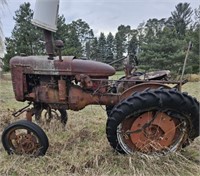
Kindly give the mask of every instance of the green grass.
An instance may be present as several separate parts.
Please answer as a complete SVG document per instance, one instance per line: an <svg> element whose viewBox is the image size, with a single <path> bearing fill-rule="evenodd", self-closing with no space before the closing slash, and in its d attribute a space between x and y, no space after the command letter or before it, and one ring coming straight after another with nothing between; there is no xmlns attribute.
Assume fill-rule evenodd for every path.
<svg viewBox="0 0 200 176"><path fill-rule="evenodd" d="M200 156L199 154L200 138L197 138L191 145L180 152L170 154L170 155L161 157L142 155L137 153L132 156L126 156L114 153L112 149L107 141L105 132L106 118L105 106L89 106L79 112L69 111L68 110L69 118L66 128L63 128L59 121L54 120L49 125L45 124L41 125L49 139L50 145L45 157L31 158L27 156L7 155L3 148L2 144L0 144L0 175L16 176L35 175L45 176L48 175L52 176L79 175L83 176L112 175L118 175L149 176L153 175L158 176L198 176L200 172ZM26 103L20 103L15 100L10 79L0 80L0 135L5 127L9 124L19 119L24 119L25 115L23 114L18 118L15 118L11 115L13 111L26 105ZM200 96L199 92L200 84L198 81L193 83L188 83L183 86L183 91L187 91L191 95L200 100Z"/></svg>

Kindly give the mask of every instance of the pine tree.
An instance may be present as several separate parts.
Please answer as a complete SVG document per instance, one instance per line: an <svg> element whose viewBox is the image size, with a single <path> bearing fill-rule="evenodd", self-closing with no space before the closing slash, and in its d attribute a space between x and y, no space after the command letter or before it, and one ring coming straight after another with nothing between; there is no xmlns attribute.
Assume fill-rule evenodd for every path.
<svg viewBox="0 0 200 176"><path fill-rule="evenodd" d="M88 41L89 40L92 38L94 38L93 30L90 28L89 24L82 20L83 19L79 19L75 21L72 21L72 23L70 25L75 29L76 33L76 34L78 37L80 44L81 42L82 50L82 55L87 56L85 55L89 55L88 54L86 50L86 44Z"/></svg>
<svg viewBox="0 0 200 176"><path fill-rule="evenodd" d="M30 8L30 3L25 3L21 5L20 4L19 10L15 11L15 15L13 18L15 21L15 25L10 38L6 38L6 47L7 53L5 56L5 68L3 69L7 70L9 69L9 65L8 64L10 59L15 55L22 55L20 54L27 55L31 55L44 54L44 45L39 41L43 40L43 35L41 30L31 24L31 20L33 15L33 11Z"/></svg>
<svg viewBox="0 0 200 176"><path fill-rule="evenodd" d="M96 37L94 39L90 41L90 58L93 60L98 60L98 56L99 52L98 47L98 41Z"/></svg>
<svg viewBox="0 0 200 176"><path fill-rule="evenodd" d="M106 39L104 33L100 33L100 36L98 40L98 61L105 62L106 54Z"/></svg>
<svg viewBox="0 0 200 176"><path fill-rule="evenodd" d="M66 30L66 37L64 41L65 45L64 44L63 55L71 55L79 57L82 56L82 49L81 42L79 40L76 29L71 25L69 24L70 25L66 25L65 32Z"/></svg>
<svg viewBox="0 0 200 176"><path fill-rule="evenodd" d="M33 12L30 8L30 3L25 3L21 5L20 4L20 9L15 12L15 17L13 18L15 21L15 25L14 29L12 33L12 37L15 39L17 48L16 52L19 54L23 53L27 55L32 55L36 54L43 53L43 49L40 44L39 40L41 40L43 35L42 34L41 30L38 29L38 28L31 24L31 20L33 16Z"/></svg>
<svg viewBox="0 0 200 176"><path fill-rule="evenodd" d="M137 30L132 30L130 38L131 36L131 38L128 42L128 48L127 48L129 56L130 55L136 55L137 53L138 45L138 41L137 37L138 33Z"/></svg>
<svg viewBox="0 0 200 176"><path fill-rule="evenodd" d="M188 26L191 23L192 19L191 21L191 16L193 12L193 10L191 8L189 3L179 3L175 8L177 9L171 13L174 26L176 30L176 31L179 35L179 37L185 36L185 33Z"/></svg>
<svg viewBox="0 0 200 176"><path fill-rule="evenodd" d="M106 40L106 57L105 55L106 58L105 63L111 63L112 62L114 58L114 53L113 55L114 51L114 37L111 32L110 32L107 37Z"/></svg>
<svg viewBox="0 0 200 176"><path fill-rule="evenodd" d="M55 34L54 32L54 39L57 40L62 40L63 42L65 41L67 37L67 34L66 27L67 29L66 22L64 15L60 15L62 16L58 16L57 25L57 30Z"/></svg>

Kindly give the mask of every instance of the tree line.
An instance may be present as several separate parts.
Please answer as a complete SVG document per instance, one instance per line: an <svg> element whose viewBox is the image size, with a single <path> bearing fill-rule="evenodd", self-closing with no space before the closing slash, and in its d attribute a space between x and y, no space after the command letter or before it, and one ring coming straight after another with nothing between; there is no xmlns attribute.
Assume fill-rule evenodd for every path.
<svg viewBox="0 0 200 176"><path fill-rule="evenodd" d="M199 32L200 26L199 22L200 18L200 6L196 9L192 9L189 3L179 3L171 13L170 17L159 19L153 18L139 24L137 28L135 29L128 25L121 25L117 28L117 32L114 34L110 33L106 36L102 31L99 36L95 36L93 31L90 27L88 23L80 19L67 24L64 16L60 15L58 18L58 29L54 35L54 39L59 39L64 42L64 46L62 52L63 55L72 55L102 62L109 63L119 59L128 54L139 57L138 58L140 66L143 70L168 69L172 70L175 72L179 72L183 64L184 59L189 41L191 41L192 45L186 70L187 73L195 73L199 72ZM33 16L33 12L30 8L30 3L23 3L15 13L14 19L15 21L15 25L11 35L12 36L5 39L6 50L7 52L4 58L4 70L9 71L9 59L16 55L45 55L44 40L42 30L32 25L31 20ZM122 60L113 65L118 69L122 69Z"/></svg>

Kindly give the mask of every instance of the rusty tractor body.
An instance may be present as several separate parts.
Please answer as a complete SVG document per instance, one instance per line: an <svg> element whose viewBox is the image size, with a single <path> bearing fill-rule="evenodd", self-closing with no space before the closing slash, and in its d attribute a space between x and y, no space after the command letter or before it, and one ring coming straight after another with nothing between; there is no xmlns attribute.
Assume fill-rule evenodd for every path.
<svg viewBox="0 0 200 176"><path fill-rule="evenodd" d="M136 151L149 154L156 153L160 153L165 154L179 149L184 146L188 145L190 140L192 140L199 135L199 114L198 109L199 103L193 98L188 95L181 92L181 86L184 82L168 80L169 71L165 70L146 73L136 72L131 64L127 64L129 58L126 59L124 67L125 75L118 80L110 80L109 77L115 75L115 69L111 66L107 64L89 60L84 60L78 59L72 56L66 56L53 57L47 56L16 56L11 59L10 64L14 93L17 101L28 101L28 106L13 113L15 117L26 111L26 120L18 121L8 126L4 131L2 137L3 146L8 153L25 154L44 155L48 147L48 138L42 129L37 125L31 122L34 115L36 122L41 119L43 110L46 110L45 117L49 122L55 116L65 125L67 122L67 110L79 111L88 105L105 105L108 117L106 128L107 137L110 144L114 149L120 153L124 153L131 154ZM17 131L20 130L29 131L25 134Z"/></svg>
<svg viewBox="0 0 200 176"><path fill-rule="evenodd" d="M173 81L168 78L170 72L166 70L145 73L137 72L133 61L135 58L128 57L124 59L124 69L125 75L117 80L108 79L115 74L115 69L111 66L107 64L89 60L85 60L79 59L73 56L61 56L61 49L63 45L61 40L53 42L52 36L52 32L48 30L51 24L44 27L45 45L48 56L15 56L10 61L10 66L14 93L17 101L28 101L27 106L13 113L15 117L20 115L21 113L26 112L26 120L21 120L7 126L2 133L2 142L5 149L9 154L27 154L37 156L46 154L49 144L48 139L43 129L31 121L34 116L36 121L40 121L43 115L49 121L55 117L61 120L64 125L67 123L67 110L79 111L88 105L105 105L108 117L106 125L106 132L107 138L110 144L117 152L122 153L131 154L135 152L139 152L149 154L166 154L177 150L188 145L192 141L199 136L199 102L194 98L185 93L181 93L181 86L187 81ZM38 8L44 7L44 11L48 11L45 3L56 3L49 7L53 8L55 13L58 11L58 0L53 0L44 2L38 1ZM44 12L42 11L35 17L49 20L48 14L39 14ZM34 23L40 27L45 24L36 19ZM56 26L55 26L50 30L56 31ZM48 13L53 14L50 9ZM41 113L46 109L46 113ZM56 21L52 20L53 24Z"/></svg>
<svg viewBox="0 0 200 176"><path fill-rule="evenodd" d="M61 62L57 57L53 60L49 60L47 56L35 57L37 56L30 56L28 57L16 57L11 60L12 78L13 84L16 100L20 101L24 101L26 100L41 104L48 104L52 108L61 108L75 110L79 110L83 109L86 105L91 104L110 104L113 100L113 104L115 104L117 100L117 97L109 102L109 98L106 99L101 96L106 93L108 89L106 80L115 73L114 68L106 64L102 63L97 63L93 61L77 59L73 57L63 57L63 60ZM102 85L104 81L105 85Z"/></svg>
<svg viewBox="0 0 200 176"><path fill-rule="evenodd" d="M126 97L123 92L134 85L141 83L145 83L149 80L158 79L150 83L153 85L151 86L160 87L163 81L158 81L168 75L169 71L162 71L154 72L144 75L124 77L120 80L118 80L119 84L117 87L119 94L111 92L110 91L114 86L111 85L115 82L107 78L115 74L115 69L110 65L94 61L77 59L72 56L68 56L62 57L62 62L56 56L54 60L48 59L48 56L31 56L25 57L17 56L12 58L10 62L13 86L15 97L17 101L29 101L34 102L35 105L45 105L50 107L53 109L68 109L77 111L83 109L85 106L93 104L106 105L113 106ZM144 84L142 88L149 87ZM131 94L134 91L130 91Z"/></svg>

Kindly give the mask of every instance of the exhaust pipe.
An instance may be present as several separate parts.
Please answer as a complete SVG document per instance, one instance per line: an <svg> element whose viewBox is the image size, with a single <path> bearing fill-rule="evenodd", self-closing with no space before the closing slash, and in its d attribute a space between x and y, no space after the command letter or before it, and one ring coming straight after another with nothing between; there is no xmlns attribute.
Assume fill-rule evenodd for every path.
<svg viewBox="0 0 200 176"><path fill-rule="evenodd" d="M33 17L32 22L32 24L41 28L44 30L45 44L45 48L48 55L49 55L49 59L53 59L53 58L55 55L54 50L54 46L53 41L52 32L56 32L57 28L57 24L59 5L59 0L36 0L35 8Z"/></svg>

